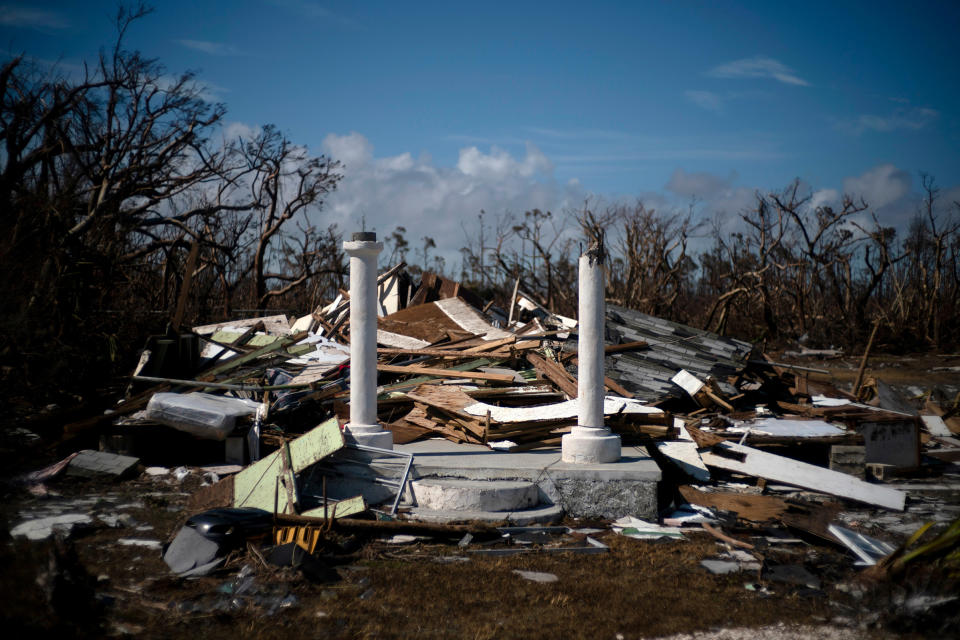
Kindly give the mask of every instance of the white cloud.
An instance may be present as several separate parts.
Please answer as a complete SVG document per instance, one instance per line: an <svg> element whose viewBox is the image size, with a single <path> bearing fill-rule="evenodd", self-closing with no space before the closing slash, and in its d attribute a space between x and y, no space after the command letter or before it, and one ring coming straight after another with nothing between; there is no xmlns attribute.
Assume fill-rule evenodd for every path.
<svg viewBox="0 0 960 640"><path fill-rule="evenodd" d="M15 27L23 27L39 29L64 29L70 26L69 21L59 12L15 5L0 5L0 25Z"/></svg>
<svg viewBox="0 0 960 640"><path fill-rule="evenodd" d="M930 108L916 107L906 108L899 108L887 115L863 114L852 120L844 120L837 123L838 128L854 135L859 135L867 131L890 132L897 130L920 130L935 122L939 117L939 111Z"/></svg>
<svg viewBox="0 0 960 640"><path fill-rule="evenodd" d="M858 199L863 198L872 209L879 210L899 203L911 192L912 180L910 174L889 163L875 167L856 177L849 177L844 180L843 187L844 193Z"/></svg>
<svg viewBox="0 0 960 640"><path fill-rule="evenodd" d="M474 146L466 148L460 150L457 167L464 175L493 179L515 174L525 177L530 177L537 173L548 173L552 171L552 165L543 153L533 145L528 143L524 159L518 162L507 151L492 146L490 154L485 154Z"/></svg>
<svg viewBox="0 0 960 640"><path fill-rule="evenodd" d="M714 92L702 90L688 90L683 93L687 99L703 109L719 112L722 108L723 104L723 98Z"/></svg>
<svg viewBox="0 0 960 640"><path fill-rule="evenodd" d="M235 121L227 124L224 128L223 135L225 140L232 140L241 139L247 141L251 140L261 133L262 128L258 126L252 126L242 122Z"/></svg>
<svg viewBox="0 0 960 640"><path fill-rule="evenodd" d="M229 44L209 41L185 39L181 39L176 41L183 46L191 49L212 55L221 56L235 56L241 54L240 50L234 46Z"/></svg>
<svg viewBox="0 0 960 640"><path fill-rule="evenodd" d="M836 189L824 188L813 192L810 198L809 205L810 209L815 209L823 207L837 207L841 200L841 195Z"/></svg>
<svg viewBox="0 0 960 640"><path fill-rule="evenodd" d="M721 177L707 172L689 173L681 168L676 168L665 188L673 193L682 197L689 197L708 200L731 190L733 182L736 178L736 173L732 173L726 178Z"/></svg>
<svg viewBox="0 0 960 640"><path fill-rule="evenodd" d="M347 135L328 134L323 143L323 149L331 158L342 161L344 178L336 191L328 198L323 211L323 225L335 221L345 233L359 229L362 221L383 239L397 226L405 226L411 246L420 246L423 236L436 239L438 253L447 259L448 268L455 268L459 257L459 249L473 240L465 237L464 227L472 230L482 209L496 217L506 212L520 213L535 208L557 212L582 203L583 193L578 182L558 183L551 175L552 166L548 158L533 145L528 145L523 156L516 157L504 149L492 148L486 153L473 146L461 149L456 166L439 166L426 154L416 157L409 152L387 157L375 157L372 144L361 134L354 132Z"/></svg>
<svg viewBox="0 0 960 640"><path fill-rule="evenodd" d="M326 154L344 164L347 170L360 170L372 160L373 146L364 136L356 132L352 132L346 135L328 134L322 144Z"/></svg>
<svg viewBox="0 0 960 640"><path fill-rule="evenodd" d="M708 75L719 78L765 78L774 79L782 83L800 86L810 86L807 81L797 76L793 70L777 60L765 56L760 55L752 57L736 60L720 65L707 72Z"/></svg>

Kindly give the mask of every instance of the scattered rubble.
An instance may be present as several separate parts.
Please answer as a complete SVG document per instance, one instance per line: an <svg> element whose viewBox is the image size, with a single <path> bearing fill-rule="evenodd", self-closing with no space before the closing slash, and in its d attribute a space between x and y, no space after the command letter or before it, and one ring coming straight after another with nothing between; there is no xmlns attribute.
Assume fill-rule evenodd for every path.
<svg viewBox="0 0 960 640"><path fill-rule="evenodd" d="M61 462L17 479L41 502L21 511L10 536L32 540L76 537L78 530L119 527L127 532L115 544L157 551L175 576L229 578L212 593L170 604L181 615L207 614L244 606L272 616L302 606L302 598L278 583L263 582L256 571L294 570L314 585L337 582L371 537L399 551L434 543L433 561L454 564L485 556L610 554L610 533L633 539L621 544L671 544L697 536L714 541L716 552L698 562L700 570L716 576L747 574L747 589L758 598L788 591L805 598L868 593L896 577L924 575L923 588L903 605L912 612L942 611L960 580L960 408L956 399L904 398L878 378L865 379L855 396L838 388L817 369L774 361L755 346L610 305L606 314L604 422L623 439L625 461L654 460L658 473L645 490L630 472L583 467L586 485L572 487L560 461L495 465L483 478L436 462L454 445L430 449L436 437L462 447L459 456L552 454L578 421L576 321L555 315L522 294L505 314L454 282L428 272L417 288L400 264L377 279L376 421L388 431L395 449L365 446L352 437L348 422L351 387L349 294L298 319L280 315L223 322L150 338L123 400L105 415L65 425L65 439L98 435L103 451L80 450ZM149 533L110 498L59 502L49 493L58 483L129 478L181 494L190 507L178 528ZM596 516L577 509L578 500L624 510L579 528L571 518ZM515 569L520 578L546 584L565 580L550 572ZM792 357L841 358L841 352L804 350ZM357 598L374 598L377 588L358 583ZM650 491L646 508L623 496ZM856 589L844 581L865 566ZM846 557L845 572L823 558ZM931 589L933 575L946 577Z"/></svg>

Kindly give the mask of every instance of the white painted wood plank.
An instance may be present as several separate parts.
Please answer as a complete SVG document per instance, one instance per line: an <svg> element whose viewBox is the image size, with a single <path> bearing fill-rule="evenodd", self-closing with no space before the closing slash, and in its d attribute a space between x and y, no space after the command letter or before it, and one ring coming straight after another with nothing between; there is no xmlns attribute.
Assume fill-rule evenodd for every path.
<svg viewBox="0 0 960 640"><path fill-rule="evenodd" d="M412 337L377 329L377 343L393 348L404 349L420 349L429 346L429 342Z"/></svg>
<svg viewBox="0 0 960 640"><path fill-rule="evenodd" d="M921 418L928 432L935 436L950 437L953 435L946 425L943 419L938 416L926 415L922 415Z"/></svg>
<svg viewBox="0 0 960 640"><path fill-rule="evenodd" d="M514 334L493 327L475 310L460 298L449 298L433 302L437 307L459 326L465 330L482 337L486 340L495 340L508 337Z"/></svg>
<svg viewBox="0 0 960 640"><path fill-rule="evenodd" d="M266 333L273 335L287 335L291 333L289 320L286 315L275 315L271 316L228 321L193 327L194 333L203 336L212 334L219 330L230 327L239 329L241 333L245 329L263 321Z"/></svg>
<svg viewBox="0 0 960 640"><path fill-rule="evenodd" d="M727 442L716 445L713 450L701 451L701 457L706 465L821 492L896 510L904 510L906 496L903 492L887 487L871 484L849 475L762 451L751 447ZM718 448L730 455L743 458L742 460L715 453Z"/></svg>
<svg viewBox="0 0 960 640"><path fill-rule="evenodd" d="M467 406L463 409L467 414L484 418L489 410L491 420L498 423L515 423L562 420L577 417L579 413L578 398L549 405L541 405L525 407L502 407L479 402ZM642 414L663 415L661 409L645 405L638 401L611 396L607 396L604 400L603 415L611 415L620 413L629 414Z"/></svg>
<svg viewBox="0 0 960 640"><path fill-rule="evenodd" d="M736 433L748 433L773 436L802 438L807 437L823 437L842 436L846 434L846 430L821 420L802 420L771 418L763 418L728 427L728 431Z"/></svg>
<svg viewBox="0 0 960 640"><path fill-rule="evenodd" d="M695 376L684 369L682 369L670 380L682 388L692 397L696 395L704 386L704 383Z"/></svg>
<svg viewBox="0 0 960 640"><path fill-rule="evenodd" d="M656 446L659 451L679 468L689 475L699 480L710 480L710 473L698 452L696 443L691 440L679 442L657 442Z"/></svg>

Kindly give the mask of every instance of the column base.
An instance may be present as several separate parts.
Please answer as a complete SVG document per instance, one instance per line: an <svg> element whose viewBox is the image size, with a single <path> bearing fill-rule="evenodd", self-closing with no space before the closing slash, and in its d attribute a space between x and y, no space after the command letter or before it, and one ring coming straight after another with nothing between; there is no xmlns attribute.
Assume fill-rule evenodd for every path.
<svg viewBox="0 0 960 640"><path fill-rule="evenodd" d="M575 426L570 434L562 436L562 454L561 458L563 462L579 464L594 464L615 462L621 458L621 439L619 435L613 435L607 428L596 428Z"/></svg>
<svg viewBox="0 0 960 640"><path fill-rule="evenodd" d="M393 434L378 425L359 425L347 424L344 431L345 442L384 449L393 449Z"/></svg>

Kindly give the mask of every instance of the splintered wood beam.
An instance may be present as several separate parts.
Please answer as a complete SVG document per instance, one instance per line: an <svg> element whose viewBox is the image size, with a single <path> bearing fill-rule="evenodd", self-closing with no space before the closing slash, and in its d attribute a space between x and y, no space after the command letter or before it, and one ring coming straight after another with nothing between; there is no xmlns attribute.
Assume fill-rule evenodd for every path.
<svg viewBox="0 0 960 640"><path fill-rule="evenodd" d="M182 321L185 311L200 250L200 243L198 239L194 239L188 257L176 308L171 324L174 331L179 332Z"/></svg>
<svg viewBox="0 0 960 640"><path fill-rule="evenodd" d="M401 366L382 364L377 364L377 370L388 373L394 373L421 376L427 376L482 380L496 382L510 383L514 382L514 376L511 374L499 374L469 371L459 371L452 369L406 366Z"/></svg>
<svg viewBox="0 0 960 640"><path fill-rule="evenodd" d="M467 349L466 352L475 354L493 350L499 347L506 345L511 344L516 342L516 336L512 335L501 339L489 341L483 344L473 347Z"/></svg>
<svg viewBox="0 0 960 640"><path fill-rule="evenodd" d="M476 359L479 355L475 352L463 351L455 351L432 348L412 349L390 348L378 348L377 353L383 355L427 356L454 359Z"/></svg>
<svg viewBox="0 0 960 640"><path fill-rule="evenodd" d="M291 336L279 338L273 342L252 352L232 358L211 369L206 370L199 375L197 379L208 382L213 381L214 377L218 374L227 372L263 356L285 348L298 342L309 336L309 332L302 332ZM290 354L289 357L296 357Z"/></svg>
<svg viewBox="0 0 960 640"><path fill-rule="evenodd" d="M648 348L648 343L644 341L633 341L635 342L630 342L613 345L607 345L604 349L605 354L617 353L622 352L640 350Z"/></svg>
<svg viewBox="0 0 960 640"><path fill-rule="evenodd" d="M524 355L528 361L542 376L552 382L564 393L573 399L578 396L577 380L566 371L562 366L557 363L549 361L537 354L533 353L528 353Z"/></svg>

